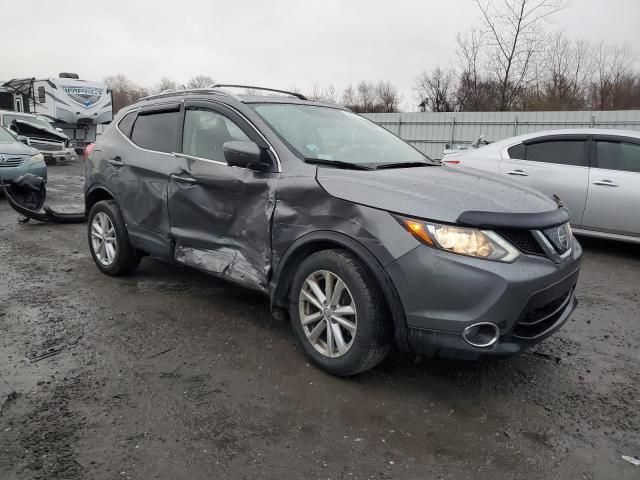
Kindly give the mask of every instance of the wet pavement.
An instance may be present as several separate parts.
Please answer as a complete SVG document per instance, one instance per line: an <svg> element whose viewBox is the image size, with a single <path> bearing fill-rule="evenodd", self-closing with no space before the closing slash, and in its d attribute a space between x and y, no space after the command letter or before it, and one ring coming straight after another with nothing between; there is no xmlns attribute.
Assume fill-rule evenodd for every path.
<svg viewBox="0 0 640 480"><path fill-rule="evenodd" d="M88 252L85 225L18 224L5 199L0 200L0 479L210 479L214 478L341 479L548 479L639 479L640 469L620 457L640 455L640 246L584 239L584 264L578 289L580 306L564 329L528 353L506 361L472 363L422 359L394 353L376 369L351 379L334 378L311 366L294 340L288 324L270 317L267 300L260 295L184 268L146 257L133 277L109 278L96 269ZM82 163L50 167L49 204L70 212L82 206Z"/></svg>

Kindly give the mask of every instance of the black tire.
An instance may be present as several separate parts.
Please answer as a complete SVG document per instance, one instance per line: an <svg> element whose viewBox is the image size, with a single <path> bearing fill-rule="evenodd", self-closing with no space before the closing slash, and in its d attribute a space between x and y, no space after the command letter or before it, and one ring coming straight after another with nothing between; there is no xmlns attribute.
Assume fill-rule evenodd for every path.
<svg viewBox="0 0 640 480"><path fill-rule="evenodd" d="M89 248L93 259L98 268L104 273L111 276L122 276L127 275L135 271L139 264L141 258L138 251L130 244L127 230L119 208L115 202L111 200L104 200L97 203L91 208L88 219L87 229ZM104 213L109 219L114 227L116 242L116 250L115 257L110 265L106 265L100 262L94 250L91 235L92 222L98 213Z"/></svg>
<svg viewBox="0 0 640 480"><path fill-rule="evenodd" d="M377 282L360 261L347 251L334 249L320 251L309 256L300 266L293 279L290 294L289 312L293 330L298 340L308 356L322 369L337 376L349 376L371 369L384 359L391 347L392 330L387 308ZM357 310L357 330L351 346L341 357L330 357L316 350L306 335L300 318L299 299L305 281L311 274L325 269L343 280L347 287Z"/></svg>

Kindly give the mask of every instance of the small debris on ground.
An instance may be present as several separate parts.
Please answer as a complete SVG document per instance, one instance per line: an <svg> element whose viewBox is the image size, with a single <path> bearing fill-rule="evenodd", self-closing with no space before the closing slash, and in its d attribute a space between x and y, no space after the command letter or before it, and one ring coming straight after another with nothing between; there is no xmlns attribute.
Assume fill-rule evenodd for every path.
<svg viewBox="0 0 640 480"><path fill-rule="evenodd" d="M640 458L636 457L626 456L628 455L622 455L622 459L623 459L632 464L636 466L640 466Z"/></svg>
<svg viewBox="0 0 640 480"><path fill-rule="evenodd" d="M38 351L33 351L26 354L26 357L33 363L37 362L45 358L58 354L64 348L64 344L60 344Z"/></svg>

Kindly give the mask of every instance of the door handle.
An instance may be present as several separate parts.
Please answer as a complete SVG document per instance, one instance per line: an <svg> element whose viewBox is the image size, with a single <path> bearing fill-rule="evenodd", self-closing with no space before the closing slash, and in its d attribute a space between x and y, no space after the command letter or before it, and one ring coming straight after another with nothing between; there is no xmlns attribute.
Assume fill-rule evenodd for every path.
<svg viewBox="0 0 640 480"><path fill-rule="evenodd" d="M117 168L117 167L121 167L125 165L124 164L122 161L120 156L115 156L117 157L110 158L107 160L110 165Z"/></svg>
<svg viewBox="0 0 640 480"><path fill-rule="evenodd" d="M620 185L619 184L610 180L604 179L603 180L595 181L592 183L595 185L613 187L617 187Z"/></svg>
<svg viewBox="0 0 640 480"><path fill-rule="evenodd" d="M519 169L515 169L515 170L508 171L507 174L517 176L529 176L529 174L524 171Z"/></svg>
<svg viewBox="0 0 640 480"><path fill-rule="evenodd" d="M171 174L170 177L171 180L178 183L182 183L189 184L194 185L192 184L197 184L198 182L195 178L189 177L184 177L177 174Z"/></svg>

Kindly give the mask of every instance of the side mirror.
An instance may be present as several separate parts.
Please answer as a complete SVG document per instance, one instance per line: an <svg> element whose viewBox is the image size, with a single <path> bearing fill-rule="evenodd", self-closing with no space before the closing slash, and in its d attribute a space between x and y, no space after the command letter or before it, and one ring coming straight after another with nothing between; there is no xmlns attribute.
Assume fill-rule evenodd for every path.
<svg viewBox="0 0 640 480"><path fill-rule="evenodd" d="M27 137L23 135L17 135L17 137L16 137L18 141L27 145L30 145L28 137Z"/></svg>
<svg viewBox="0 0 640 480"><path fill-rule="evenodd" d="M230 141L224 143L223 148L225 159L228 165L257 170L262 171L268 171L273 166L267 150L259 147L256 143L249 141Z"/></svg>

